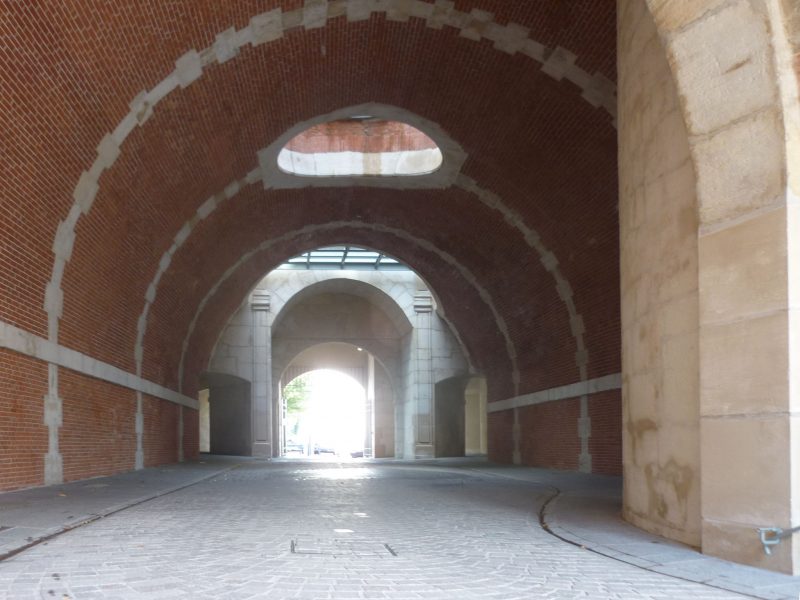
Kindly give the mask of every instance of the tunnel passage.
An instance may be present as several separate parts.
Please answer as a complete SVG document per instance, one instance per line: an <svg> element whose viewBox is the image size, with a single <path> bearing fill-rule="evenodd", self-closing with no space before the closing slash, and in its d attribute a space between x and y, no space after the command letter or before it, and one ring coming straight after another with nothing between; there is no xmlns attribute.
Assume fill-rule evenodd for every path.
<svg viewBox="0 0 800 600"><path fill-rule="evenodd" d="M796 282L798 96L796 15L785 0L723 0L712 2L503 2L499 0L288 0L259 7L246 0L156 2L119 0L113 7L66 2L4 3L0 57L2 153L0 276L0 415L3 432L0 489L50 484L196 457L199 443L198 396L204 371L233 374L251 382L252 454L273 456L276 420L261 400L274 394L272 369L253 371L244 354L225 358L236 373L215 368L220 337L247 297L248 316L239 333L253 338L253 357L271 343L270 296L256 293L264 274L307 250L345 243L384 251L419 274L431 295L412 293L410 317L422 324L444 321L463 359L460 372L422 374L405 400L426 409L403 413L394 453L421 457L435 454L434 385L451 377L477 373L486 378L489 457L500 462L625 476L624 517L637 525L728 558L792 572L800 565L800 542L784 545L767 558L752 535L759 526L798 525L795 396ZM409 177L359 175L306 177L280 171L277 155L298 133L365 116L414 127L434 142L443 156L439 169ZM421 342L416 357L423 362L437 347Z"/></svg>

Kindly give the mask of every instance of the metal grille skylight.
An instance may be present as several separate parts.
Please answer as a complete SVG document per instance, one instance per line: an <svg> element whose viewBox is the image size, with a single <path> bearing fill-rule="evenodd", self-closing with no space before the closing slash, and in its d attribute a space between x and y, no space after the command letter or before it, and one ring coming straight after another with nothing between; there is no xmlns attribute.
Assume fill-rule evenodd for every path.
<svg viewBox="0 0 800 600"><path fill-rule="evenodd" d="M388 255L354 246L330 246L313 250L292 258L278 267L278 269L289 270L408 270L408 267Z"/></svg>

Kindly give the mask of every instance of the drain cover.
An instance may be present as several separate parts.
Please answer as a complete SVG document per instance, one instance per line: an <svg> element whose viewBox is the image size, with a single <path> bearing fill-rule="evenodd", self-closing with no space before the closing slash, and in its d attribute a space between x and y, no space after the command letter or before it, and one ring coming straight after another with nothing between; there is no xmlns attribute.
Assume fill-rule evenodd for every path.
<svg viewBox="0 0 800 600"><path fill-rule="evenodd" d="M325 538L309 535L299 535L290 541L290 549L293 554L320 555L338 557L375 557L398 556L397 552L388 544L368 539L354 537L340 538Z"/></svg>

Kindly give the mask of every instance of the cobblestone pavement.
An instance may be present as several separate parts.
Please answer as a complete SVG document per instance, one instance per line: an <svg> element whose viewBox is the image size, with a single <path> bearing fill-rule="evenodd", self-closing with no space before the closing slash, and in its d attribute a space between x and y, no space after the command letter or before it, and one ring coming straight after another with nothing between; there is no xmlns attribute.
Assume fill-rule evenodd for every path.
<svg viewBox="0 0 800 600"><path fill-rule="evenodd" d="M285 462L281 463L249 463L209 480L139 505L64 534L0 563L0 597L27 599L200 599L299 598L474 599L591 598L716 599L742 596L636 568L562 542L539 528L537 512L550 493L540 485L464 470L427 466Z"/></svg>

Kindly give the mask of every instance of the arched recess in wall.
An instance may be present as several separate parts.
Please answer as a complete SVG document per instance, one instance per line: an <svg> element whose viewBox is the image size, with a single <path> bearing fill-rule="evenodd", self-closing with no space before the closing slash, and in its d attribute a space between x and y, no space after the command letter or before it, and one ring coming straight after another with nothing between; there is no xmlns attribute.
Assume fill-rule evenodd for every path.
<svg viewBox="0 0 800 600"><path fill-rule="evenodd" d="M207 371L201 375L200 385L204 393L199 395L200 414L199 423L199 438L209 445L203 450L213 454L245 456L250 454L252 445L251 406L251 390L252 382L230 374Z"/></svg>

